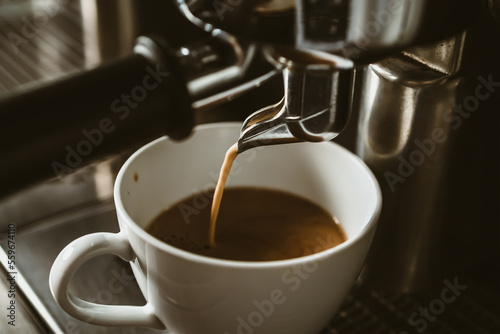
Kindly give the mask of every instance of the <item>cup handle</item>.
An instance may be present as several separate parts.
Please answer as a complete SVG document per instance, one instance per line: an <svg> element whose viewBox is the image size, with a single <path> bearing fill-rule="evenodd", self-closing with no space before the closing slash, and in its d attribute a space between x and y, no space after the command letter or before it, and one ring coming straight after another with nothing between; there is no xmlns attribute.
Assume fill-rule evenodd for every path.
<svg viewBox="0 0 500 334"><path fill-rule="evenodd" d="M95 233L83 236L75 240L66 246L57 257L51 269L49 281L52 294L64 311L76 318L85 322L97 325L118 326L138 326L156 329L165 329L163 323L158 319L149 303L143 306L104 305L85 301L74 296L68 291L69 282L76 271L81 265L93 257L105 254L114 254L126 261L132 261L135 255L124 233Z"/></svg>

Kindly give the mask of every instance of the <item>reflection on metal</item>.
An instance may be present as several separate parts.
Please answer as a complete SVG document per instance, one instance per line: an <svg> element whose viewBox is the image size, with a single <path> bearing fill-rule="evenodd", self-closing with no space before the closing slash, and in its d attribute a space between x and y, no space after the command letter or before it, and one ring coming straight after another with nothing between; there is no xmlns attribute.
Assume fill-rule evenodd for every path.
<svg viewBox="0 0 500 334"><path fill-rule="evenodd" d="M419 47L365 68L362 76L359 103L360 116L357 151L378 178L383 193L384 203L378 229L363 274L363 281L387 290L402 292L422 291L452 270L457 270L457 261L462 258L463 249L459 242L457 222L469 216L472 209L463 204L458 211L454 202L455 190L469 168L456 162L468 155L462 143L465 137L470 142L474 141L465 129L457 131L450 121L450 114L471 92L469 86L477 86L466 73L461 73L465 34L460 34L449 40L425 47Z"/></svg>
<svg viewBox="0 0 500 334"><path fill-rule="evenodd" d="M52 315L32 287L27 281L22 273L17 270L13 275L9 273L13 271L7 267L9 257L4 248L0 247L0 264L3 270L8 273L8 278L13 277L15 281L15 287L13 291L9 285L8 290L10 292L2 291L1 292L7 295L11 294L18 295L9 300L16 302L22 299L24 303L19 302L15 307L17 308L18 318L16 324L15 313L14 314L14 319L11 320L14 325L12 328L31 333L35 331L41 330L53 333L64 333L57 321ZM29 314L30 313L32 321L27 322L24 316L23 312L26 307ZM39 326L44 328L35 328L34 323ZM11 284L9 280L4 278L4 280ZM3 328L9 325L2 324Z"/></svg>
<svg viewBox="0 0 500 334"><path fill-rule="evenodd" d="M82 23L85 51L86 65L90 67L104 61L127 55L131 52L134 45L134 40L137 35L137 26L136 17L134 14L134 0L109 0L105 1L93 0L84 0L80 2L81 7Z"/></svg>
<svg viewBox="0 0 500 334"><path fill-rule="evenodd" d="M254 44L243 42L224 32L216 29L212 31L212 37L183 46L177 50L176 55L181 65L189 94L192 99L192 106L194 110L201 110L219 105L237 97L263 84L281 72L267 63L262 54L262 49ZM135 52L142 52L136 48Z"/></svg>
<svg viewBox="0 0 500 334"><path fill-rule="evenodd" d="M296 6L295 0L258 0L254 6L253 9L257 12L265 13L270 14L282 12L286 11L291 10Z"/></svg>
<svg viewBox="0 0 500 334"><path fill-rule="evenodd" d="M404 55L413 59L416 61L424 64L435 71L441 72L444 74L452 74L458 72L462 65L462 55L467 32L463 32L439 43L433 47L423 46L417 46L403 52Z"/></svg>
<svg viewBox="0 0 500 334"><path fill-rule="evenodd" d="M266 107L249 116L243 124L242 131L238 144L238 151L242 152L255 146L281 144L302 141L318 142L333 139L343 130L349 119L353 65L350 61L337 57L334 63L334 56L330 55L323 57L321 53L307 53L289 50L267 49L268 59L278 67L283 67L284 90L285 94L283 100L277 104Z"/></svg>
<svg viewBox="0 0 500 334"><path fill-rule="evenodd" d="M422 24L422 17L427 0L416 1L408 0L391 1L383 0L352 0L350 3L349 27L346 35L348 43L352 44L362 50L391 48L397 45L405 46L411 44L420 29Z"/></svg>
<svg viewBox="0 0 500 334"><path fill-rule="evenodd" d="M348 58L364 60L395 50L412 46L422 34L431 39L437 40L447 37L441 33L456 23L442 18L450 14L450 8L434 1L422 0L417 1L406 0L278 0L257 2L253 0L222 1L202 0L176 0L182 12L189 20L208 31L218 28L226 31L238 37L244 37L268 43L285 45L306 51L313 49L336 54ZM453 17L465 17L470 14L469 8L473 2L463 2L454 4ZM431 23L438 28L435 32L424 32Z"/></svg>
<svg viewBox="0 0 500 334"><path fill-rule="evenodd" d="M488 8L492 16L500 23L500 0L487 0Z"/></svg>
<svg viewBox="0 0 500 334"><path fill-rule="evenodd" d="M454 104L453 97L439 96L436 101L427 99L426 94L433 94L429 87L438 86L445 80L456 73L461 69L463 48L466 34L464 32L430 47L416 47L404 52L399 56L390 58L375 64L368 65L364 72L361 106L363 121L359 124L362 141L361 146L368 148L372 154L376 154L381 159L393 158L401 154L412 143L408 142L416 135L411 133L416 131L415 124L424 113L428 113L431 108L445 108ZM383 96L389 96L392 98L379 98ZM430 124L434 127L439 124Z"/></svg>

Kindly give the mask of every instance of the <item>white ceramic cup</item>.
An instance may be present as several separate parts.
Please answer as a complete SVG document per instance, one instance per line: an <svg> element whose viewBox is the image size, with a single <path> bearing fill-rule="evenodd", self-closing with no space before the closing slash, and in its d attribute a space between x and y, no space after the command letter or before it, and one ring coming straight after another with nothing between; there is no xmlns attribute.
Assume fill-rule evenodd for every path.
<svg viewBox="0 0 500 334"><path fill-rule="evenodd" d="M319 332L339 308L359 274L373 236L381 206L381 194L376 180L366 165L356 156L340 146L329 142L292 144L252 149L238 156L228 180L227 186L253 186L279 189L305 197L317 203L337 217L346 231L348 239L342 244L313 255L280 261L252 262L224 260L197 255L171 246L149 235L144 229L153 218L174 203L197 192L213 188L226 151L238 139L240 123L220 123L198 126L189 139L181 143L175 143L166 138L155 140L134 153L123 166L118 175L115 185L114 196L120 229L120 233L95 233L84 236L70 243L55 260L50 275L51 291L58 303L67 313L81 320L98 325L125 326L141 326L167 330L178 334L311 334ZM130 262L137 281L148 303L143 306L116 306L95 304L78 299L68 292L68 285L74 272L86 261L95 256L112 253ZM193 205L193 210L210 202L201 195Z"/></svg>

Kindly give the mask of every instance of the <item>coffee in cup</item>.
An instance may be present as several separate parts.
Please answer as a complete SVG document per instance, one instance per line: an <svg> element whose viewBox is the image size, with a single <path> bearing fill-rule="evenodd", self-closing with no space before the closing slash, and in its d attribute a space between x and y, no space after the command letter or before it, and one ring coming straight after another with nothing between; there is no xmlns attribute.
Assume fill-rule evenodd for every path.
<svg viewBox="0 0 500 334"><path fill-rule="evenodd" d="M231 187L225 189L217 220L215 242L211 244L209 235L211 207L206 205L200 209L195 209L196 198L204 194L195 194L176 203L155 218L145 230L153 236L175 247L197 254L221 259L247 261L272 261L289 259L314 254L342 243L346 240L346 235L342 227L330 213L315 203L299 196L286 192L267 188L245 187ZM321 244L317 240L324 240Z"/></svg>

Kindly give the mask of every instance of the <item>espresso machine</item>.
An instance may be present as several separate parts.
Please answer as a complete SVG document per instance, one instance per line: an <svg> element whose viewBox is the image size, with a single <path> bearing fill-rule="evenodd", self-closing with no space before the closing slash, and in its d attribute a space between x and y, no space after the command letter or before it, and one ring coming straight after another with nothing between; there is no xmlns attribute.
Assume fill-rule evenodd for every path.
<svg viewBox="0 0 500 334"><path fill-rule="evenodd" d="M498 157L500 140L495 125L499 122L500 92L500 2L493 0L296 0L178 0L168 6L173 17L168 34L157 33L139 36L126 54L112 61L45 82L23 86L0 96L0 197L11 198L42 180L63 179L81 168L110 155L144 143L164 134L179 141L187 137L200 116L255 93L263 103L245 115L238 146L239 153L260 146L336 140L358 154L377 176L383 193L383 210L376 236L360 279L360 285L399 295L428 291L463 272L498 272L498 209L500 185ZM262 87L270 84L275 88L272 93ZM12 39L15 46L22 47L21 40Z"/></svg>

